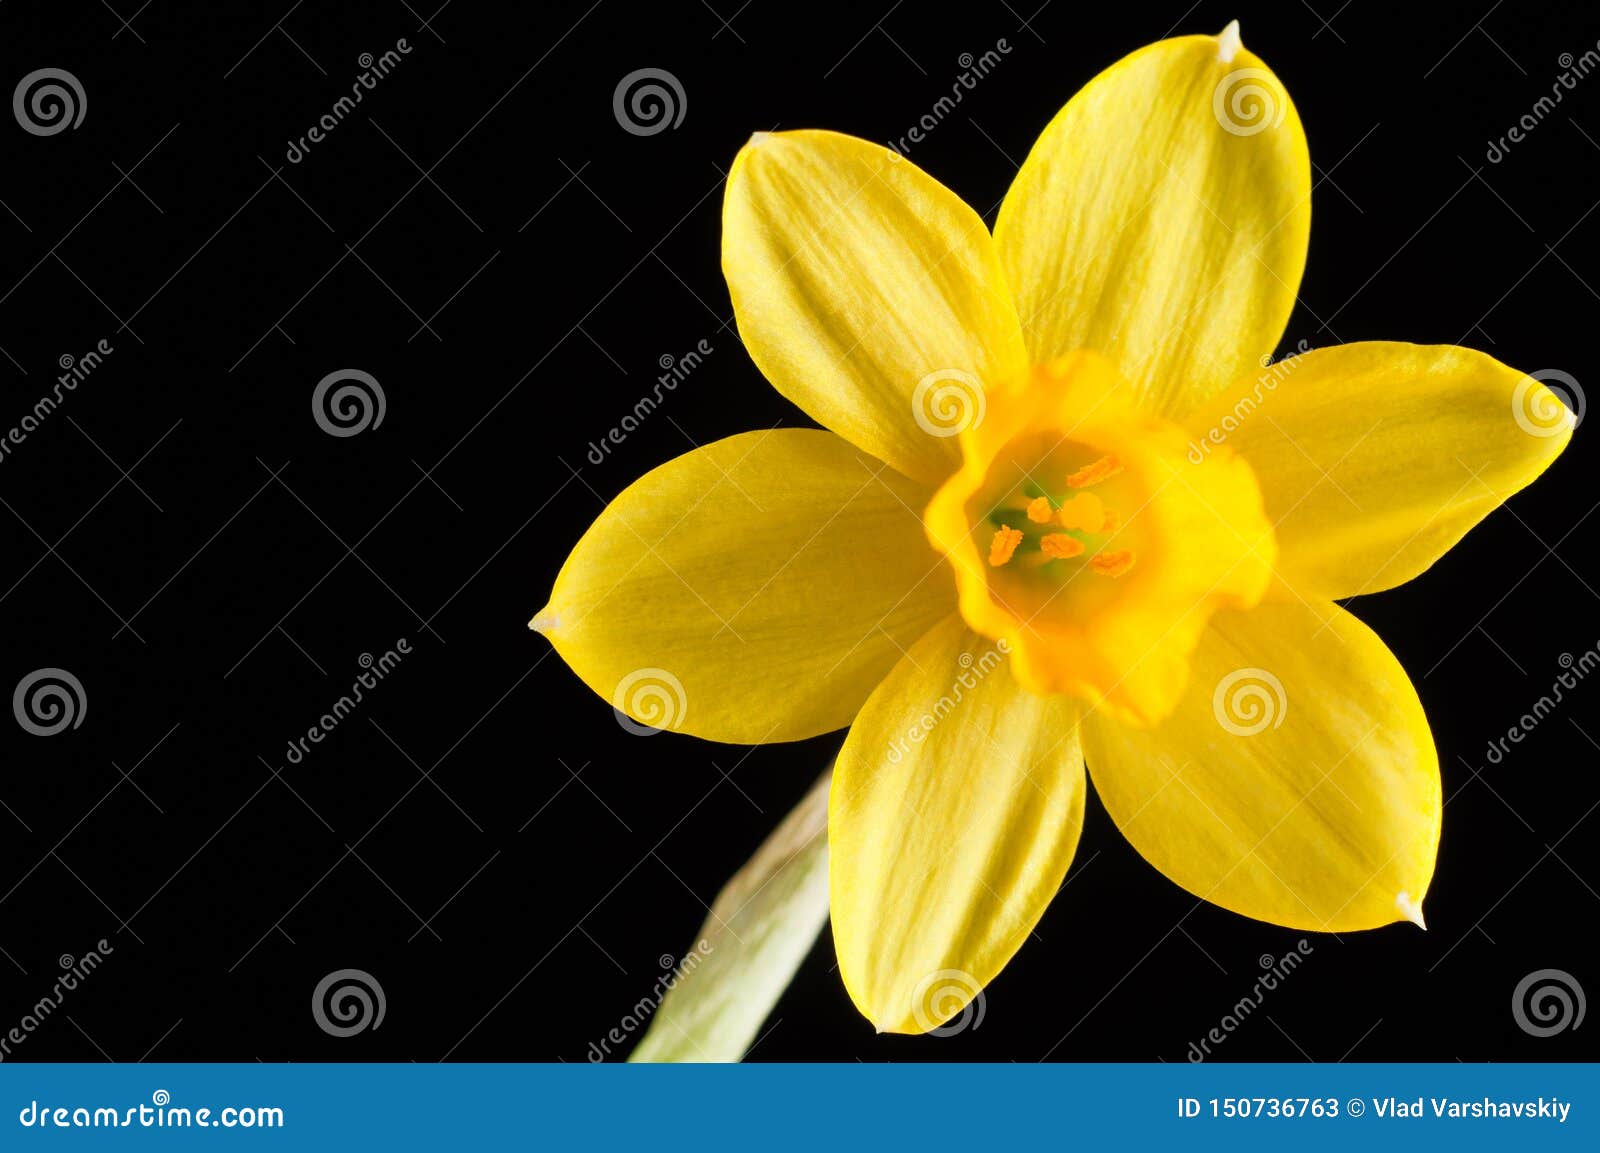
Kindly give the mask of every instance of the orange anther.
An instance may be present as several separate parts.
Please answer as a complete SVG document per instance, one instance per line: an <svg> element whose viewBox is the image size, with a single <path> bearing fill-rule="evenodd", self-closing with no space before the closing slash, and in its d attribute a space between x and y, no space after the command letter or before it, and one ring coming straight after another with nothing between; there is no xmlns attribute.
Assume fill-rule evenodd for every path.
<svg viewBox="0 0 1600 1153"><path fill-rule="evenodd" d="M1047 523L1052 519L1053 511L1049 498L1042 495L1033 499L1027 507L1027 515L1030 521L1041 524Z"/></svg>
<svg viewBox="0 0 1600 1153"><path fill-rule="evenodd" d="M1134 566L1135 556L1131 550L1115 550L1117 551L1102 552L1091 559L1090 566L1096 572L1109 577L1119 577L1127 572Z"/></svg>
<svg viewBox="0 0 1600 1153"><path fill-rule="evenodd" d="M1079 556L1085 551L1085 546L1081 541L1064 533L1051 533L1041 539L1041 549L1044 555L1052 559L1064 559Z"/></svg>
<svg viewBox="0 0 1600 1153"><path fill-rule="evenodd" d="M1023 538L1022 530L1002 525L996 532L992 540L989 556L989 564L994 567L1000 567L1009 562Z"/></svg>
<svg viewBox="0 0 1600 1153"><path fill-rule="evenodd" d="M1111 533L1117 531L1122 525L1121 515L1114 509L1106 508L1103 513L1103 519L1101 531L1105 533Z"/></svg>

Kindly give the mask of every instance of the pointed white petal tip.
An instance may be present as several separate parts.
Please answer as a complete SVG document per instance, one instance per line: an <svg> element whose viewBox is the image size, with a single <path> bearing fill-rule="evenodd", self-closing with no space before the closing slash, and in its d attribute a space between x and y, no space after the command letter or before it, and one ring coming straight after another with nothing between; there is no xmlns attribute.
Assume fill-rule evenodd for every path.
<svg viewBox="0 0 1600 1153"><path fill-rule="evenodd" d="M538 612L528 625L530 629L544 635L549 635L559 625L559 616L547 605Z"/></svg>
<svg viewBox="0 0 1600 1153"><path fill-rule="evenodd" d="M758 147L771 137L771 133L767 131L757 131L752 133L747 143L747 147Z"/></svg>
<svg viewBox="0 0 1600 1153"><path fill-rule="evenodd" d="M1239 21L1235 19L1228 24L1217 36L1218 46L1218 59L1225 64L1231 64L1242 45Z"/></svg>
<svg viewBox="0 0 1600 1153"><path fill-rule="evenodd" d="M1401 891L1396 898L1396 904L1404 917L1425 931L1427 928L1420 903L1413 900L1407 892Z"/></svg>

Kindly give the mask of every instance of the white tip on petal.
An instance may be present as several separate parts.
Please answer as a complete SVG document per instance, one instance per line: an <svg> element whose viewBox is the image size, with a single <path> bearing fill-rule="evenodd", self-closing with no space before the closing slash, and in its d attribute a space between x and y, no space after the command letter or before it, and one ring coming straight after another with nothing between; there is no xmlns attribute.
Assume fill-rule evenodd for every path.
<svg viewBox="0 0 1600 1153"><path fill-rule="evenodd" d="M1239 21L1235 19L1228 24L1217 37L1218 43L1218 59L1225 64L1231 64L1242 45Z"/></svg>
<svg viewBox="0 0 1600 1153"><path fill-rule="evenodd" d="M760 145L770 137L771 133L767 131L758 131L753 132L747 143L747 147L756 147Z"/></svg>
<svg viewBox="0 0 1600 1153"><path fill-rule="evenodd" d="M532 630L548 636L559 624L559 619L556 613L552 611L550 607L546 606L537 613L527 626Z"/></svg>
<svg viewBox="0 0 1600 1153"><path fill-rule="evenodd" d="M1404 917L1424 930L1427 928L1420 903L1413 900L1407 892L1401 891L1396 898L1396 904Z"/></svg>

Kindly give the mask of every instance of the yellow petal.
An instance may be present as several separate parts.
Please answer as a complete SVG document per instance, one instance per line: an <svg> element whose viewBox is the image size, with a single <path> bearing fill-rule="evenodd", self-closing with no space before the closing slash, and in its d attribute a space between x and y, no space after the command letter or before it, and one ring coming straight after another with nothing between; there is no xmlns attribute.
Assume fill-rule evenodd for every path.
<svg viewBox="0 0 1600 1153"><path fill-rule="evenodd" d="M954 434L982 417L984 389L1026 367L1014 309L986 226L966 204L915 165L878 145L834 132L760 133L739 152L728 178L723 213L723 263L741 339L772 385L823 425L910 476L935 484L953 470L959 458Z"/></svg>
<svg viewBox="0 0 1600 1153"><path fill-rule="evenodd" d="M813 946L828 917L827 818L831 771L827 771L719 893L693 945L679 960L646 1034L627 1059L631 1062L730 1062L740 1060L755 1040L760 1027ZM590 1050L590 1060L601 1060L611 1052Z"/></svg>
<svg viewBox="0 0 1600 1153"><path fill-rule="evenodd" d="M1259 59L1237 45L1236 29L1230 37L1191 36L1161 41L1129 55L1096 77L1063 108L1036 142L1001 206L995 235L1030 352L1036 364L1085 346L1109 356L1160 412L1179 413L1231 383L1275 348L1293 305L1305 260L1309 232L1310 160L1301 124L1284 88Z"/></svg>
<svg viewBox="0 0 1600 1153"><path fill-rule="evenodd" d="M843 727L909 644L953 609L952 585L924 538L918 518L928 493L827 431L789 429L736 435L681 456L638 479L608 506L576 546L557 578L549 603L532 622L590 687L640 724L736 743L796 740Z"/></svg>
<svg viewBox="0 0 1600 1153"><path fill-rule="evenodd" d="M1083 816L1084 772L1075 729L1078 710L1067 699L1035 697L1016 685L1000 643L979 637L953 617L918 642L863 707L838 757L830 806L830 889L834 938L842 978L856 1005L882 1032L926 1033L962 1013L969 1024L978 1009L967 1006L1019 948L1060 886L1078 841Z"/></svg>
<svg viewBox="0 0 1600 1153"><path fill-rule="evenodd" d="M1251 463L1278 538L1280 575L1303 594L1339 598L1391 588L1422 573L1482 518L1538 476L1568 444L1573 418L1545 385L1481 353L1457 347L1371 342L1320 349L1259 369L1186 418L1193 460L1223 442Z"/></svg>
<svg viewBox="0 0 1600 1153"><path fill-rule="evenodd" d="M1340 932L1417 919L1434 867L1442 810L1439 768L1426 717L1406 674L1379 637L1337 605L1285 602L1218 614L1194 657L1194 679L1176 713L1152 730L1123 729L1099 714L1084 719L1084 744L1093 781L1110 814L1141 855L1190 893L1246 916L1305 930Z"/></svg>

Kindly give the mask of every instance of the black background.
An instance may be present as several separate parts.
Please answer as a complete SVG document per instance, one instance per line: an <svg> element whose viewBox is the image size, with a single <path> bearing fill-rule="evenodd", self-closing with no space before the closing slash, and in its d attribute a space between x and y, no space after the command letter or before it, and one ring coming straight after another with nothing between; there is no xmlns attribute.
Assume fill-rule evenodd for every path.
<svg viewBox="0 0 1600 1153"><path fill-rule="evenodd" d="M6 691L41 666L70 669L88 696L82 726L46 740L0 724L0 1031L50 990L58 960L109 939L113 955L10 1059L581 1059L691 943L709 900L826 763L839 738L754 749L630 735L525 624L601 504L646 469L718 436L806 419L765 385L739 345L718 263L722 173L751 130L816 126L898 140L956 80L961 58L1007 42L1011 53L911 155L989 219L1035 135L1082 82L1126 52L1169 33L1217 32L1231 17L1293 92L1318 166L1310 263L1284 347L1378 338L1473 344L1516 366L1595 380L1600 76L1591 76L1498 165L1484 154L1600 35L1592 5L1307 4L895 4L479 5L468 0L243 4L11 1L0 8L0 81L64 67L88 93L83 124L46 138L0 123L0 425L13 426L51 386L58 359L110 341L113 355L0 465L0 672ZM1516 1028L1511 989L1531 969L1564 968L1595 993L1597 684L1585 684L1499 766L1484 751L1600 633L1593 456L1583 430L1557 465L1418 582L1354 604L1411 670L1438 738L1448 807L1426 934L1406 926L1313 941L1313 956L1217 1053L1222 1059L1553 1059L1599 1055L1596 1025L1540 1040ZM950 1039L878 1037L847 1001L825 935L778 1007L753 1059L1179 1059L1300 935L1201 905L1142 863L1092 798L1072 878L1016 961L988 989L983 1025ZM322 975L348 966L374 973L388 996L383 1027L341 1041L318 1029L307 1002ZM687 94L683 123L651 137L623 132L611 110L619 78L646 65L672 71ZM374 374L388 398L382 426L338 439L311 420L312 387L350 366ZM362 653L380 654L405 637L414 650L328 742L289 766L285 747L349 688ZM704 340L715 350L658 412L598 466L584 457L674 358ZM284 152L357 78L359 57L406 38L412 53L297 165Z"/></svg>

